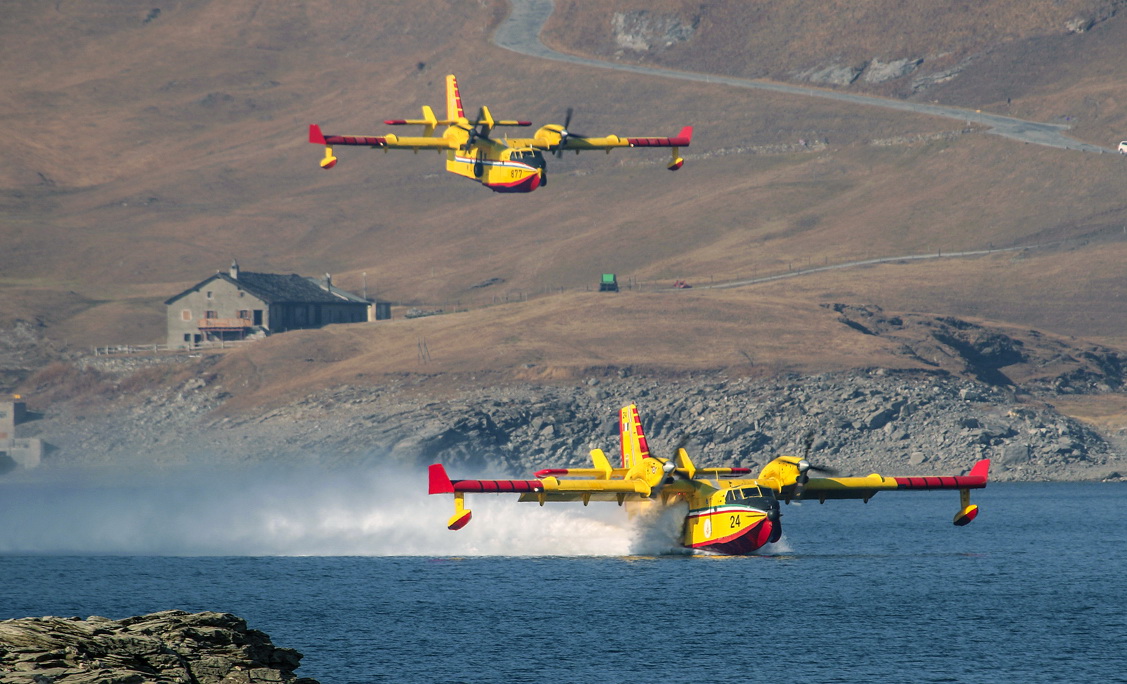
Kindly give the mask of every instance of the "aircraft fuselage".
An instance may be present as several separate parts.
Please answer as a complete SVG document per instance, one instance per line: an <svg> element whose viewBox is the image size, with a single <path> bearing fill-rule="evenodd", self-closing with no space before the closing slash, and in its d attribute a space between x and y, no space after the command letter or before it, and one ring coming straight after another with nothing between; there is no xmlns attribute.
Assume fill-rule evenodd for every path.
<svg viewBox="0 0 1127 684"><path fill-rule="evenodd" d="M448 150L447 155L446 170L450 172L476 181L496 192L514 193L519 192L532 192L545 182L545 161L540 151L509 148L496 143L476 145L462 150Z"/></svg>

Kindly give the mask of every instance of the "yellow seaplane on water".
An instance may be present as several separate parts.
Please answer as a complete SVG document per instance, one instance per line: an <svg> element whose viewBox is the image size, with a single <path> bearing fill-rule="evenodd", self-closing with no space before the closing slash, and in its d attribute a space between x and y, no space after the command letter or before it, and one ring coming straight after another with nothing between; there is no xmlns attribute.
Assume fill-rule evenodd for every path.
<svg viewBox="0 0 1127 684"><path fill-rule="evenodd" d="M779 456L767 464L755 478L741 477L752 474L749 468L697 468L683 448L678 448L674 457L667 459L651 456L635 404L620 410L621 467L613 467L602 450L591 450L592 468L559 468L540 470L532 480L451 480L440 463L429 466L429 494L453 494L455 510L447 525L450 530L462 529L472 516L465 504L466 493L515 493L523 503L614 501L628 510L684 502L688 507L680 542L687 548L730 555L747 555L781 538L780 502L839 499L860 499L866 502L879 491L947 489L960 491L960 508L953 521L959 527L975 519L979 507L970 503L969 490L986 487L990 460L979 460L965 476L886 477L875 473L861 477L810 477L809 472L818 470L803 457Z"/></svg>
<svg viewBox="0 0 1127 684"><path fill-rule="evenodd" d="M566 151L604 150L608 153L614 148L657 147L672 147L672 157L667 168L677 170L685 163L678 150L691 144L692 127L686 126L675 137L627 137L614 134L600 137L583 136L569 131L572 110L568 108L563 125L551 124L540 127L531 138L494 137L494 128L532 126L530 121L495 120L487 107L482 106L474 120L465 116L457 81L453 74L446 77L446 118L438 120L430 106L422 106L422 119L396 119L384 121L388 125L416 125L424 127L422 136L400 136L325 135L317 123L309 127L309 142L324 146L325 152L320 164L323 169L333 168L338 160L334 153L334 146L360 146L383 149L435 150L446 155L446 170L475 181L496 192L529 192L547 184L545 152L560 157ZM438 126L447 127L438 135Z"/></svg>

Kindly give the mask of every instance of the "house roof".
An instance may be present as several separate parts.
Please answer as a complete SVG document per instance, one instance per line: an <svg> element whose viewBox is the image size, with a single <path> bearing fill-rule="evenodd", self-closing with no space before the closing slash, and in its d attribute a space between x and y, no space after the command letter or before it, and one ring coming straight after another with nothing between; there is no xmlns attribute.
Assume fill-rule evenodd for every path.
<svg viewBox="0 0 1127 684"><path fill-rule="evenodd" d="M381 301L374 298L366 299L360 295L344 290L330 283L329 290L336 296L347 301L367 305ZM324 288L325 280L314 277L307 277L307 279L317 287Z"/></svg>
<svg viewBox="0 0 1127 684"><path fill-rule="evenodd" d="M348 299L339 295L344 291L329 292L315 280L294 274L287 275L238 271L236 279L221 271L165 301L165 305L170 305L180 298L194 291L198 291L215 280L223 280L240 288L268 303L356 303L366 305L361 298L351 295Z"/></svg>

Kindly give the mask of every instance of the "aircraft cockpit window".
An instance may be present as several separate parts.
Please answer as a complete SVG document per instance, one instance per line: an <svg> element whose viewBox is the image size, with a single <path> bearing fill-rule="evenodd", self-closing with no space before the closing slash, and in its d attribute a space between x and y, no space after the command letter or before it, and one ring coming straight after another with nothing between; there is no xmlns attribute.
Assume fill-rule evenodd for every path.
<svg viewBox="0 0 1127 684"><path fill-rule="evenodd" d="M727 492L726 499L727 503L737 503L742 501L747 498L755 497L759 496L758 489L754 487L748 488L732 489Z"/></svg>
<svg viewBox="0 0 1127 684"><path fill-rule="evenodd" d="M532 150L522 150L513 152L513 159L529 163L533 163L542 160L542 157L538 151Z"/></svg>

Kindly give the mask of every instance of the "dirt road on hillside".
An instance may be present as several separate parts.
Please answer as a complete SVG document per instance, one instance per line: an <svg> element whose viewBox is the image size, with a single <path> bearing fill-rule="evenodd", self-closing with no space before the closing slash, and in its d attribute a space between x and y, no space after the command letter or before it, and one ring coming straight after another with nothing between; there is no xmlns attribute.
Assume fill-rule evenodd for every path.
<svg viewBox="0 0 1127 684"><path fill-rule="evenodd" d="M494 34L494 42L500 47L525 55L586 66L738 87L773 91L793 95L824 98L866 106L873 106L947 118L990 127L987 132L1027 143L1057 148L1096 153L1111 152L1115 150L1078 141L1065 135L1068 126L1029 121L972 110L847 93L817 88L792 85L762 80L746 79L608 62L556 52L541 43L539 34L553 10L552 0L510 0L512 11Z"/></svg>

